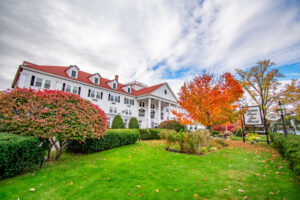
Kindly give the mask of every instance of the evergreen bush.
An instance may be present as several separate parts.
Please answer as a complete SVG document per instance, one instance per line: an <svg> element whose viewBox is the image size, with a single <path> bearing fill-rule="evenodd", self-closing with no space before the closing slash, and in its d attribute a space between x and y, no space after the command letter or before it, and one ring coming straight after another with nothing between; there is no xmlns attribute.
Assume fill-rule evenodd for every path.
<svg viewBox="0 0 300 200"><path fill-rule="evenodd" d="M110 128L115 129L124 129L125 127L124 123L120 115L116 115L113 120L112 123L112 127Z"/></svg>
<svg viewBox="0 0 300 200"><path fill-rule="evenodd" d="M0 180L4 178L11 177L21 174L29 168L33 167L39 164L43 161L46 151L47 145L40 145L45 143L41 139L29 136L22 136L14 134L0 133Z"/></svg>
<svg viewBox="0 0 300 200"><path fill-rule="evenodd" d="M134 117L130 119L129 124L129 128L132 129L139 129L139 125L137 119Z"/></svg>

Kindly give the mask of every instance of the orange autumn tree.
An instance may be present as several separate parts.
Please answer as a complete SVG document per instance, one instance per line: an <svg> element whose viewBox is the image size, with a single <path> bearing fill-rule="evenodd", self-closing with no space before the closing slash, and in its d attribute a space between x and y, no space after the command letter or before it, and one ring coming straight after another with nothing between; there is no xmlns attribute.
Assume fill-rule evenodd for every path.
<svg viewBox="0 0 300 200"><path fill-rule="evenodd" d="M226 73L219 77L216 77L211 74L205 74L201 76L195 77L191 82L185 82L181 89L179 93L179 103L181 107L187 111L187 113L180 113L173 110L172 112L182 124L190 124L193 122L197 122L207 127L211 130L214 125L219 124L223 124L227 122L235 121L238 116L237 106L235 104L243 95L243 91L242 87L237 80L236 81L230 73Z"/></svg>

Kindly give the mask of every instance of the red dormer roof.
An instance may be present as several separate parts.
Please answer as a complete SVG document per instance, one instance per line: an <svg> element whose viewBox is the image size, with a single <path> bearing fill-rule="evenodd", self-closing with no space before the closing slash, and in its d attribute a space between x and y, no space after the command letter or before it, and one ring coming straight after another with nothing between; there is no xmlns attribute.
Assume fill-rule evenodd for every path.
<svg viewBox="0 0 300 200"><path fill-rule="evenodd" d="M52 66L38 65L28 62L24 61L23 65L20 65L12 85L13 89L19 77L20 72L21 72L23 67L29 68L43 72L45 72L51 74L69 79L74 80L96 86L108 89L113 91L117 91L128 95L139 96L149 94L160 87L167 83L162 83L160 84L147 87L137 90L131 89L131 93L129 94L121 88L127 85L125 84L118 83L117 85L117 89L113 89L106 83L113 81L113 80L108 79L101 77L100 80L100 84L98 85L90 81L89 77L93 75L89 73L85 72L79 70L77 79L75 78L70 77L66 72L69 67L70 66Z"/></svg>

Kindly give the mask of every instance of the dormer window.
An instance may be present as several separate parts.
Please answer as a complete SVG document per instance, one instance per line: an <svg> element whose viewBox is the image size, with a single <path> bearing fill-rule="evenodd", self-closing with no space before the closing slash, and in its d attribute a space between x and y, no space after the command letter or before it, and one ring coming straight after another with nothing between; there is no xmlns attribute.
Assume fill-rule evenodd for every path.
<svg viewBox="0 0 300 200"><path fill-rule="evenodd" d="M76 78L76 73L78 73L74 70L71 71L71 76L72 78Z"/></svg>
<svg viewBox="0 0 300 200"><path fill-rule="evenodd" d="M116 89L117 88L117 84L115 83L113 83L113 89Z"/></svg>
<svg viewBox="0 0 300 200"><path fill-rule="evenodd" d="M98 84L99 80L97 77L95 77L94 82L96 84Z"/></svg>
<svg viewBox="0 0 300 200"><path fill-rule="evenodd" d="M131 88L128 88L128 93L131 93Z"/></svg>

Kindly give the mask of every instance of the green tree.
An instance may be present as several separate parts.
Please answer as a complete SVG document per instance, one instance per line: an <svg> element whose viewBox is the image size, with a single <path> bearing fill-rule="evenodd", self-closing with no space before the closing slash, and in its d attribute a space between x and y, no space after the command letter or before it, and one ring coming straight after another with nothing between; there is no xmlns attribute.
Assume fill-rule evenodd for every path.
<svg viewBox="0 0 300 200"><path fill-rule="evenodd" d="M134 117L130 119L129 124L129 128L132 129L139 129L139 125L137 119Z"/></svg>
<svg viewBox="0 0 300 200"><path fill-rule="evenodd" d="M124 123L120 115L116 115L113 120L112 123L112 127L110 128L115 129L124 129L125 127Z"/></svg>

